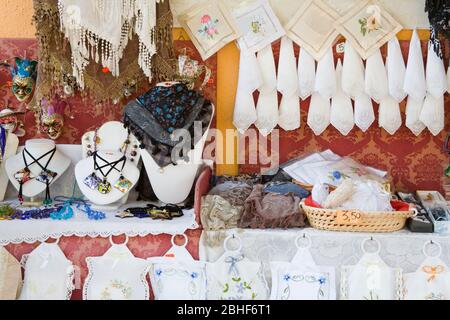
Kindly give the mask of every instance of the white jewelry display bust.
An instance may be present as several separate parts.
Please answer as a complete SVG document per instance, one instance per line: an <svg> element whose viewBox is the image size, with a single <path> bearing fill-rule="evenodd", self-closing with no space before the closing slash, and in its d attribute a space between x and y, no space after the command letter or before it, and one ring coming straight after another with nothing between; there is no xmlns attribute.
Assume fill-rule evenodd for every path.
<svg viewBox="0 0 450 320"><path fill-rule="evenodd" d="M124 164L120 163L115 167L119 170L111 170L111 171L107 178L108 181L111 185L111 192L107 194L101 194L98 190L94 190L85 185L84 180L94 172L94 158L90 157L80 161L75 168L75 177L79 188L85 197L94 204L102 206L110 205L119 202L131 189L125 194L113 187L114 185L121 175L120 171L123 165ZM137 167L129 161L126 161L125 166L122 172L123 176L132 182L133 187L137 184L140 174L140 173ZM115 162L123 157L123 153L116 151L98 151L99 156L109 162ZM95 172L99 178L103 179L103 177L99 170L95 170ZM102 161L98 159L98 165L101 167L106 164ZM106 174L110 169L110 167L106 167L101 170Z"/></svg>
<svg viewBox="0 0 450 320"><path fill-rule="evenodd" d="M25 149L36 159L55 149L55 142L47 139L34 139L26 141L25 145ZM23 153L19 153L14 156L10 157L6 160L5 169L9 179L13 186L19 191L20 186L19 182L14 177L15 174L26 167L24 160ZM51 184L58 180L69 167L71 163L71 160L57 149L48 165L47 169L58 174L53 180ZM34 179L33 179L22 185L23 196L33 198L44 192L46 188L45 184ZM28 167L35 177L42 173L42 169L36 162ZM40 160L41 165L45 166L51 154ZM25 154L26 161L29 165L34 161L26 154Z"/></svg>
<svg viewBox="0 0 450 320"><path fill-rule="evenodd" d="M6 191L8 184L8 176L5 169L6 160L10 157L16 154L19 145L19 141L18 137L14 134L12 133L8 133L7 136L6 143L5 152L3 156L3 161L1 161L0 166L0 201L3 201L5 196Z"/></svg>
<svg viewBox="0 0 450 320"><path fill-rule="evenodd" d="M196 144L195 148L188 153L189 162L181 160L177 165L169 165L163 168L159 167L147 150L141 150L141 156L154 192L158 199L164 203L169 204L182 204L188 197L193 185L199 169L205 162L202 160L204 148L215 113L214 105L210 123L201 140Z"/></svg>
<svg viewBox="0 0 450 320"><path fill-rule="evenodd" d="M98 132L92 131L86 132L83 136L81 141L82 147L82 155L84 159L89 157L88 152L93 151L93 147L96 146L96 151L101 151L120 150L123 146L124 142L128 139L130 143L126 152L127 159L131 164L131 159L133 159L133 163L137 168L141 157L140 143L133 134L128 134L128 130L124 128L123 123L118 121L111 121L103 124L97 131ZM108 208L95 208L98 209L117 209L122 205L127 203L129 199L130 193L127 193L115 203L108 203ZM100 139L97 143L93 140L96 135ZM132 156L132 152L136 152L136 156ZM133 147L137 145L137 149Z"/></svg>

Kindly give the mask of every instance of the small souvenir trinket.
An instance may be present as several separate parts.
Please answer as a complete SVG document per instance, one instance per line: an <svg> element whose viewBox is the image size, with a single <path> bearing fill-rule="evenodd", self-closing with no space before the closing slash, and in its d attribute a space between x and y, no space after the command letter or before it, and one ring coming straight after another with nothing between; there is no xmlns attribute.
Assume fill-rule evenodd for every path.
<svg viewBox="0 0 450 320"><path fill-rule="evenodd" d="M135 216L135 215L129 212L125 211L119 213L115 216L122 219L129 218L134 218Z"/></svg>
<svg viewBox="0 0 450 320"><path fill-rule="evenodd" d="M118 181L114 184L114 188L115 188L121 192L124 193L126 193L132 188L133 184L132 182L123 176L121 176Z"/></svg>
<svg viewBox="0 0 450 320"><path fill-rule="evenodd" d="M92 173L92 174L85 178L84 183L87 186L91 189L93 190L97 190L99 186L99 184L103 181L94 173Z"/></svg>
<svg viewBox="0 0 450 320"><path fill-rule="evenodd" d="M148 212L152 220L171 220L173 219L169 211L165 209L160 209L154 208L156 209L149 209Z"/></svg>
<svg viewBox="0 0 450 320"><path fill-rule="evenodd" d="M112 188L110 183L105 179L99 183L98 186L98 191L102 194L109 194L111 192Z"/></svg>
<svg viewBox="0 0 450 320"><path fill-rule="evenodd" d="M47 184L51 184L57 175L57 173L50 170L43 170L36 178L36 180L42 183Z"/></svg>
<svg viewBox="0 0 450 320"><path fill-rule="evenodd" d="M21 184L24 184L29 181L33 179L34 179L34 177L29 168L25 168L20 170L14 174L14 178Z"/></svg>

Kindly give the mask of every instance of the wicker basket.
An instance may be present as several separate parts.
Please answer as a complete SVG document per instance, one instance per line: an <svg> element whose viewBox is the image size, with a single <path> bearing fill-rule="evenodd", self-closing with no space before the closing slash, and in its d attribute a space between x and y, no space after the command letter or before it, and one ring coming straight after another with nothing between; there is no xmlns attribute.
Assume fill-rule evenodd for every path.
<svg viewBox="0 0 450 320"><path fill-rule="evenodd" d="M335 231L356 232L384 233L397 231L403 229L407 219L417 215L416 209L412 209L408 211L380 212L363 212L355 210L337 210L317 208L308 206L303 203L302 201L301 206L305 213L312 227L321 230ZM350 216L351 217L356 217L353 219L345 219Z"/></svg>

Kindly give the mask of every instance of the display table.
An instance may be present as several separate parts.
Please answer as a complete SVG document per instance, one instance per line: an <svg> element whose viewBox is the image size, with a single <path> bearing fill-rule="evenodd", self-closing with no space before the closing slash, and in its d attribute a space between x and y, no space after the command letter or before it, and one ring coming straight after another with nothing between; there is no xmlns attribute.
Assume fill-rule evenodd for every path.
<svg viewBox="0 0 450 320"><path fill-rule="evenodd" d="M253 261L262 261L267 281L271 284L271 273L268 263L272 261L290 261L296 253L295 239L299 236L306 235L312 240L311 253L317 265L334 266L336 270L337 287L339 291L340 266L356 264L362 256L361 243L365 239L373 237L380 241L381 245L380 255L389 266L402 268L404 272L415 272L425 257L422 251L424 244L432 239L442 245L442 259L450 265L450 235L412 233L406 230L393 233L379 234L336 232L329 232L309 228L305 229L281 230L241 230L215 231L206 231L201 235L199 253L201 259L214 262L224 253L223 246L223 240L229 235L236 234L242 241L244 255Z"/></svg>

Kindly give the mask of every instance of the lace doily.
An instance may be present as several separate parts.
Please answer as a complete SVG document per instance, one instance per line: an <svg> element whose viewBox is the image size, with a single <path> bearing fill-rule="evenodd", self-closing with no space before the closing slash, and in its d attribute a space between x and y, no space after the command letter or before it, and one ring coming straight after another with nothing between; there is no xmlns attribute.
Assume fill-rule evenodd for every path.
<svg viewBox="0 0 450 320"><path fill-rule="evenodd" d="M49 219L39 220L29 220L1 221L0 226L0 245L28 243L44 242L50 238L55 239L72 236L83 237L88 236L92 238L100 237L105 238L112 236L126 235L131 237L166 234L183 234L188 230L194 230L198 228L198 224L196 223L194 210L185 210L183 217L175 219L171 221L156 221L149 219L143 219L133 218L125 220L115 217L116 212L105 212L107 217L106 219L98 221L93 221L88 219L87 215L73 207L75 215L73 219L66 221L54 221ZM133 204L129 204L124 207L134 207ZM136 206L145 206L145 202Z"/></svg>

